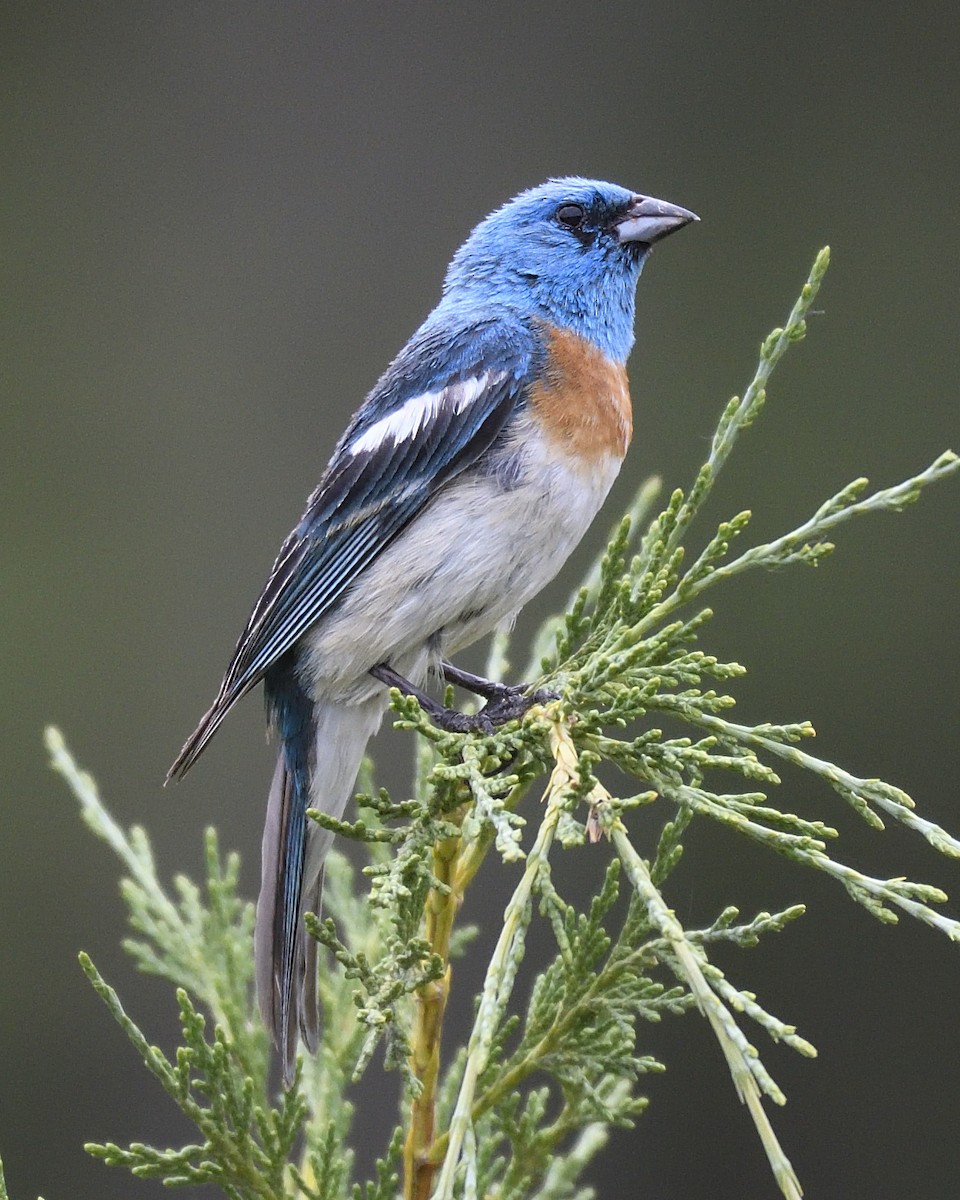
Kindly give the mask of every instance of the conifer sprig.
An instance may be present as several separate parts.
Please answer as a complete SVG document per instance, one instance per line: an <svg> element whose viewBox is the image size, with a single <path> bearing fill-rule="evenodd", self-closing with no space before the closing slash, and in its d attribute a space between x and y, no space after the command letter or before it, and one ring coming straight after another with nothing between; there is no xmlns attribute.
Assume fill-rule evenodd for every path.
<svg viewBox="0 0 960 1200"><path fill-rule="evenodd" d="M950 451L908 481L867 495L866 480L854 480L783 537L745 548L751 513L734 513L689 553L689 535L723 465L766 402L772 370L801 338L830 257L824 250L786 322L763 342L754 379L725 407L706 461L688 491L674 490L661 514L649 520L657 483L645 484L561 617L549 618L536 638L527 674L560 698L487 736L450 734L433 727L412 698L391 696L398 727L417 732L415 786L399 800L376 788L368 765L355 821L310 814L320 825L363 847L365 885L336 849L328 859L324 916L307 920L324 949L319 991L324 1017L320 1053L303 1058L292 1089L278 1096L252 994L252 904L237 896L237 858L221 858L213 832L207 833L205 887L177 876L171 890L160 883L145 832L120 830L54 730L47 733L52 762L77 796L86 824L120 856L132 935L125 945L139 968L168 979L176 988L182 1044L171 1054L151 1044L85 954L82 968L150 1071L198 1131L197 1141L177 1148L91 1144L89 1151L106 1162L173 1185L214 1183L232 1200L308 1197L313 1200L474 1200L588 1200L582 1177L615 1125L631 1125L645 1108L644 1081L665 1068L644 1049L643 1024L698 1009L709 1022L785 1197L800 1197L800 1185L768 1121L762 1097L782 1104L783 1095L743 1030L750 1022L804 1056L815 1054L811 1043L710 961L716 943L749 947L803 915L800 903L743 921L732 903L702 930L683 929L668 898L689 825L716 822L791 862L825 874L882 922L907 914L960 942L960 923L937 910L946 898L940 888L899 878L876 878L841 861L829 816L800 816L772 800L782 762L821 781L878 831L888 817L918 833L944 856L960 858L960 839L919 815L906 793L880 780L859 778L803 748L813 731L807 721L742 723L729 718L743 665L718 659L703 646L719 584L748 570L823 562L842 523L874 512L898 510L960 467ZM467 1045L452 1048L441 1039L454 959L475 932L457 925L461 902L492 853L512 879L501 930L471 944L487 947L486 976ZM400 1082L401 1118L369 1180L356 1180L349 1144L354 1114L350 1085L381 1045ZM562 896L551 867L559 852L608 855L603 882L592 899ZM556 951L524 1000L515 986L529 936L551 940ZM510 641L503 631L492 640L489 675L506 674ZM661 813L659 833L632 834L634 808ZM616 903L629 884L630 903Z"/></svg>

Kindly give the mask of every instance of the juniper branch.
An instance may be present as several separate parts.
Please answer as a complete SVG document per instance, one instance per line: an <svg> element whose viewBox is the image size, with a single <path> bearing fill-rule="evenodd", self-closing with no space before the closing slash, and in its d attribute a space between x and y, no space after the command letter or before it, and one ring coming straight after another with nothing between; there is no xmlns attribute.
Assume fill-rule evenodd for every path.
<svg viewBox="0 0 960 1200"><path fill-rule="evenodd" d="M700 1008L715 1034L785 1197L800 1197L800 1185L765 1116L762 1093L781 1104L784 1098L737 1022L747 1019L804 1056L816 1053L808 1041L717 968L707 956L717 941L745 947L799 918L802 904L742 921L730 904L703 930L684 930L669 904L671 882L691 821L720 823L794 863L825 873L878 919L891 923L904 913L960 942L960 922L937 911L946 896L930 884L871 877L833 856L838 831L819 817L801 817L770 799L783 761L822 780L877 830L892 816L951 858L960 857L960 840L920 815L904 791L878 780L860 778L800 748L813 731L807 722L739 724L728 717L741 664L721 661L701 648L712 610L696 606L708 589L752 568L821 562L842 522L873 512L898 510L960 467L951 451L906 482L866 495L866 480L851 482L795 529L766 544L740 550L751 514L732 515L690 556L685 542L723 464L765 403L773 369L800 338L829 261L823 251L782 329L765 339L753 381L724 411L706 461L688 492L677 489L644 531L658 483L646 484L573 595L566 615L548 619L535 640L532 665L526 675L563 697L486 737L451 734L432 727L414 699L391 695L398 726L417 733L417 769L413 793L397 800L375 786L367 768L356 821L310 817L363 849L368 892L361 897L353 871L335 851L327 862L327 918L307 917L325 960L318 985L325 1018L319 1055L302 1062L292 1092L271 1104L266 1039L253 1010L249 945L254 910L236 896L237 858L221 860L214 835L208 832L206 888L178 876L171 891L160 884L144 831L119 829L54 730L47 734L52 760L77 797L86 823L118 854L128 876L123 888L134 936L125 944L139 966L176 984L183 1043L172 1056L151 1044L85 955L83 969L150 1071L199 1131L199 1141L177 1148L89 1146L103 1160L171 1184L214 1182L231 1198L304 1197L319 1200L394 1200L401 1183L406 1197L587 1200L578 1180L614 1124L630 1124L646 1105L638 1080L664 1067L637 1045L638 1023ZM492 853L516 880L488 966L469 1043L444 1055L441 1036L454 956L470 932L456 926L461 901ZM369 1067L379 1044L404 1082L401 1121L369 1181L352 1183L350 1080ZM557 844L574 853L607 834L612 862L597 895L582 909L559 894L550 866ZM514 989L529 929L537 923L554 940L556 956L538 976L524 1010ZM653 806L664 814L648 852L630 828L634 808ZM491 643L489 677L507 675L510 638L502 629ZM542 815L518 811L526 793L548 774ZM621 871L633 889L625 916L614 916ZM655 724L664 715L690 732L669 737ZM621 781L614 795L597 775Z"/></svg>

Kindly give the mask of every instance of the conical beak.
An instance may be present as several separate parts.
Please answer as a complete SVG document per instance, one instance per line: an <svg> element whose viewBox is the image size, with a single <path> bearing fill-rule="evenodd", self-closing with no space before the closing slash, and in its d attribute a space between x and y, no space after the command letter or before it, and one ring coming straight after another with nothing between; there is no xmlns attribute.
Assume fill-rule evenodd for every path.
<svg viewBox="0 0 960 1200"><path fill-rule="evenodd" d="M652 244L688 224L700 220L693 212L656 198L636 196L624 216L616 224L620 244L634 242Z"/></svg>

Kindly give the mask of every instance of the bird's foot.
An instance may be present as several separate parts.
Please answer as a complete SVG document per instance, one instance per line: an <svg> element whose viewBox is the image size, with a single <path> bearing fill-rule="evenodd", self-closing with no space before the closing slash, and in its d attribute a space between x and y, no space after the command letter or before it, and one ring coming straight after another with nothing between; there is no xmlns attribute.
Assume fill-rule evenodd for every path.
<svg viewBox="0 0 960 1200"><path fill-rule="evenodd" d="M544 703L557 698L554 694L543 690L531 692L523 685L507 685L488 680L444 663L442 667L444 677L450 682L487 699L484 706L477 714L466 714L440 703L384 663L371 669L370 674L385 684L415 698L434 724L447 732L492 734L497 727L520 717L534 704Z"/></svg>
<svg viewBox="0 0 960 1200"><path fill-rule="evenodd" d="M558 698L557 694L544 689L531 690L528 684L509 685L487 679L463 670L448 662L442 662L441 667L444 678L449 682L484 698L487 702L479 715L485 715L496 726L518 718L535 704L545 704Z"/></svg>

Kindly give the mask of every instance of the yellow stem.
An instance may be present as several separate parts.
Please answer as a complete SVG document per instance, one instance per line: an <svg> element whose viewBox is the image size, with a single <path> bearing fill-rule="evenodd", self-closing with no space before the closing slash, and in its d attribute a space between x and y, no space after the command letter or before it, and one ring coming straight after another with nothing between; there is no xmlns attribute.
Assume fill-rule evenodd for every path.
<svg viewBox="0 0 960 1200"><path fill-rule="evenodd" d="M445 965L443 976L423 986L416 994L411 1067L421 1087L411 1104L410 1123L404 1149L404 1200L428 1200L432 1187L436 1165L430 1161L427 1153L434 1139L436 1091L439 1072L442 1023L450 987L451 971L449 960L450 940L456 913L462 901L462 889L455 886L462 839L458 835L436 842L433 852L433 871L436 878L450 890L432 889L426 905L425 933L433 953L439 956Z"/></svg>

